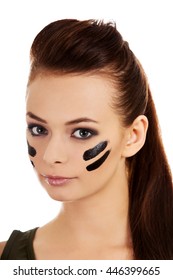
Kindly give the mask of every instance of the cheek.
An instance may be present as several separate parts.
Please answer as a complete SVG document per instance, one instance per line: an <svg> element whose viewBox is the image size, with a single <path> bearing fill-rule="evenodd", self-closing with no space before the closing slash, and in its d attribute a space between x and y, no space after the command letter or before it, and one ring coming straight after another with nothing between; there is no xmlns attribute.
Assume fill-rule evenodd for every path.
<svg viewBox="0 0 173 280"><path fill-rule="evenodd" d="M84 160L86 161L90 161L90 160L95 158L96 157L105 150L106 150L107 144L108 146L108 141L105 141L98 143L96 146L84 152L83 157ZM99 168L105 162L109 155L111 150L107 150L100 158L94 161L86 167L86 170L89 171L93 171Z"/></svg>
<svg viewBox="0 0 173 280"><path fill-rule="evenodd" d="M35 167L34 163L32 162L34 161L30 161L33 167Z"/></svg>
<svg viewBox="0 0 173 280"><path fill-rule="evenodd" d="M103 156L96 161L86 167L87 171L93 171L97 169L101 166L102 166L102 165L106 160L108 157L110 153L110 150L108 150Z"/></svg>
<svg viewBox="0 0 173 280"><path fill-rule="evenodd" d="M85 152L83 156L83 159L86 161L91 159L95 157L101 153L103 151L104 151L108 144L108 141L104 141L102 142L101 142L95 146L96 147L90 149L86 151Z"/></svg>
<svg viewBox="0 0 173 280"><path fill-rule="evenodd" d="M28 152L29 156L31 157L35 157L37 153L35 148L30 145L28 141L27 140ZM30 160L33 167L35 167L34 162L31 160Z"/></svg>
<svg viewBox="0 0 173 280"><path fill-rule="evenodd" d="M35 157L37 153L34 147L31 146L27 140L28 149L28 153L31 157Z"/></svg>

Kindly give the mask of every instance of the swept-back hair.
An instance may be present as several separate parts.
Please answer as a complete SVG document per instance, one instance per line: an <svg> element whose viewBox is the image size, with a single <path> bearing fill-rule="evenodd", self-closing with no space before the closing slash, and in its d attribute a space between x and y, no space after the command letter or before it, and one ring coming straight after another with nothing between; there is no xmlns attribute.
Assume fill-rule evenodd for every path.
<svg viewBox="0 0 173 280"><path fill-rule="evenodd" d="M135 259L173 259L173 186L171 173L163 147L155 108L146 76L143 69L138 60L130 49L128 43L124 41L121 35L118 31L114 22L103 23L103 21L91 20L80 21L75 19L65 19L53 22L43 28L34 40L31 49L31 69L29 79L29 83L34 79L37 74L45 72L57 74L66 74L71 73L75 74L90 73L103 73L108 76L115 86L115 95L112 100L112 108L121 115L122 124L126 127L131 125L137 116L143 114L148 118L149 126L145 144L137 154L131 157L126 159L129 172L129 219Z"/></svg>

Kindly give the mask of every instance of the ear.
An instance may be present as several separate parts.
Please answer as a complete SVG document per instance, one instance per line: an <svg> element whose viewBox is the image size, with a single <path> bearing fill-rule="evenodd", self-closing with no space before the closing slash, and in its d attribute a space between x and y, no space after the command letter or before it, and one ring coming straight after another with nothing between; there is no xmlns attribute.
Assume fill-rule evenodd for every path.
<svg viewBox="0 0 173 280"><path fill-rule="evenodd" d="M137 117L129 128L128 128L126 136L126 140L124 148L122 155L124 157L130 157L136 154L143 146L145 142L146 138L147 131L148 127L148 120L146 116L142 115L141 115Z"/></svg>

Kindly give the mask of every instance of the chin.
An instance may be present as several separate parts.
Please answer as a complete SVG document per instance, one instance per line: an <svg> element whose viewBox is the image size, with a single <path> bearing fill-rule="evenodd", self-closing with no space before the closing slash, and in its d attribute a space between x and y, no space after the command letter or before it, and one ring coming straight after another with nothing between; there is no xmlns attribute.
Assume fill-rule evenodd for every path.
<svg viewBox="0 0 173 280"><path fill-rule="evenodd" d="M47 193L49 197L55 201L62 202L71 202L75 200L76 200L76 197L73 193L72 195L72 191L67 188L62 187L58 188L55 187L55 188L44 183L44 185L42 182L42 185L44 189Z"/></svg>

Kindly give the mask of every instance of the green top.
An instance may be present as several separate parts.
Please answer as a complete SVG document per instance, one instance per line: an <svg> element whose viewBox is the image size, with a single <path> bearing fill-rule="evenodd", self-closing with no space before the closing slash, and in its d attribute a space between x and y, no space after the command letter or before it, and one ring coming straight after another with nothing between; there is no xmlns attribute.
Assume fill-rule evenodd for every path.
<svg viewBox="0 0 173 280"><path fill-rule="evenodd" d="M1 260L35 260L35 256L33 248L33 241L36 231L39 228L35 228L28 231L23 232L16 230L13 231L8 240L1 256Z"/></svg>

